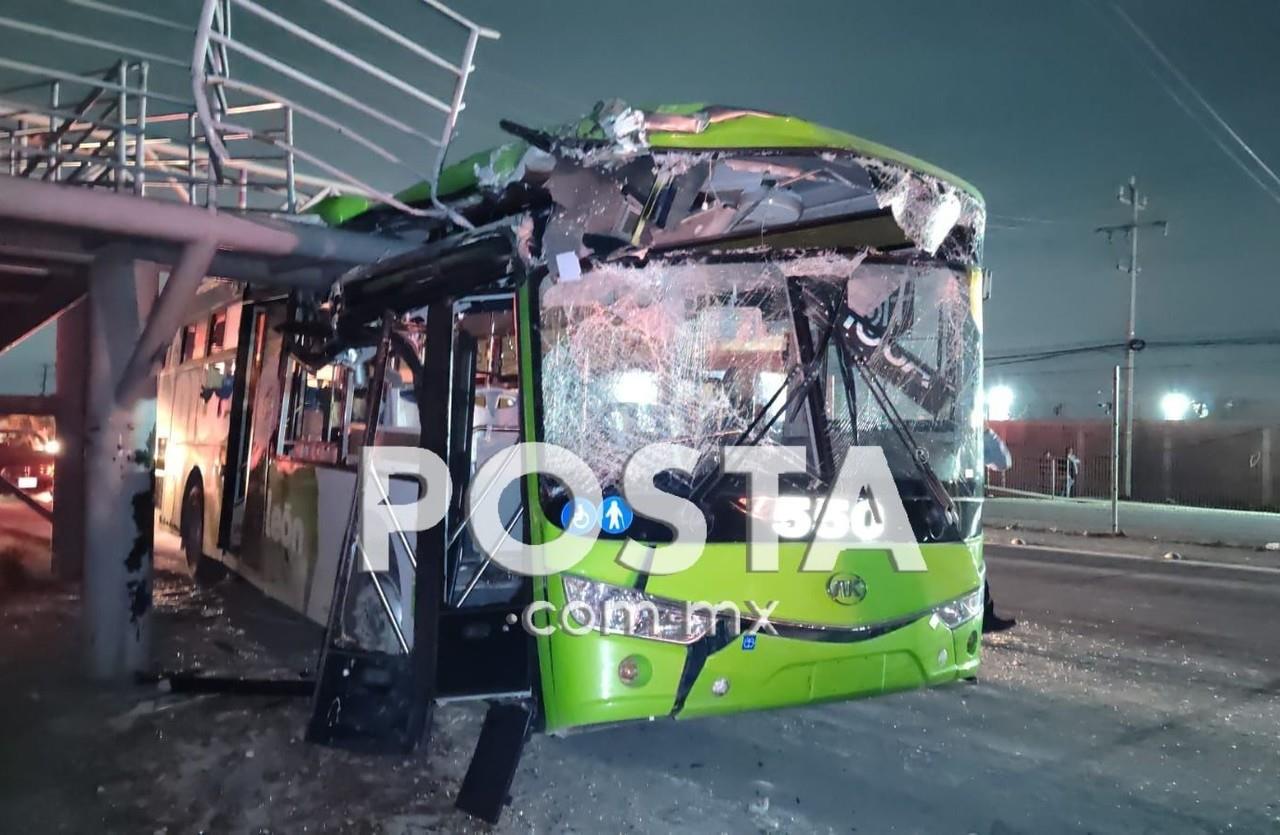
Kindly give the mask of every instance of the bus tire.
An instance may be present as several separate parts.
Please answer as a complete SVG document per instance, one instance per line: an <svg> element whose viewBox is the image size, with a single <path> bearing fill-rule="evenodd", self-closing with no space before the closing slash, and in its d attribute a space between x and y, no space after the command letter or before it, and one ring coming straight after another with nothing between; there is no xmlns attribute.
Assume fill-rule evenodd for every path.
<svg viewBox="0 0 1280 835"><path fill-rule="evenodd" d="M193 471L189 477L183 495L180 520L180 538L188 574L200 585L210 585L220 579L223 572L218 570L221 566L203 553L204 519L204 498L202 481L198 471Z"/></svg>

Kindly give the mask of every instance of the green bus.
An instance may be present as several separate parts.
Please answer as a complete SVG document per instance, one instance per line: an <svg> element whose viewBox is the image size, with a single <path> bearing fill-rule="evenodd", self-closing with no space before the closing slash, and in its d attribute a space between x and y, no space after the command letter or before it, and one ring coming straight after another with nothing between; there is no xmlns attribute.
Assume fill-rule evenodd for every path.
<svg viewBox="0 0 1280 835"><path fill-rule="evenodd" d="M551 131L503 122L515 141L457 163L398 197L429 216L414 216L352 196L331 197L313 209L327 224L422 242L420 249L347 274L329 297L242 298L235 318L240 336L228 391L226 447L219 476L169 471L183 489L172 505L192 562L219 559L328 628L309 734L314 741L369 750L409 750L425 738L433 705L453 699L487 699L491 707L459 803L484 818L497 816L526 736L665 717L677 719L863 697L975 678L980 660L982 596L982 245L986 212L976 188L929 164L843 132L781 114L700 104L637 109L615 101ZM601 487L601 506L585 509L562 480L533 471L494 487L506 535L525 544L549 543L585 523L593 545L572 569L538 577L507 571L466 524L477 474L522 442L551 444L577 455ZM421 447L445 463L454 487L441 523L419 532L392 526L389 564L365 571L356 488L361 450L369 445ZM652 486L695 505L705 521L706 544L686 571L648 574L619 559L625 548L674 549L672 525L619 505L628 463L653 444L694 449L682 467L653 468ZM864 490L839 504L832 492L850 449L880 447L925 570L903 571L875 538L894 499ZM723 467L731 452L772 447L792 455L774 496L756 497L750 476ZM851 534L868 541L838 553L826 571L800 570L812 542ZM776 571L751 570L750 551L763 525L776 536ZM645 606L639 628L610 630L610 603ZM411 502L424 489L412 477L389 480L387 503ZM767 629L736 629L731 613L757 614L767 604Z"/></svg>

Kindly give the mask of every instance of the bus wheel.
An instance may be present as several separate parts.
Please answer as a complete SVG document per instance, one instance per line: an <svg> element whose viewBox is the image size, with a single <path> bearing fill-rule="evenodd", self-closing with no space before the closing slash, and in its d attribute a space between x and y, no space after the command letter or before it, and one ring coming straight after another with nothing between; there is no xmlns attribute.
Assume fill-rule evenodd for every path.
<svg viewBox="0 0 1280 835"><path fill-rule="evenodd" d="M221 577L220 565L203 554L204 519L204 501L203 490L198 474L193 473L184 492L180 521L181 544L189 575L200 585L210 585Z"/></svg>

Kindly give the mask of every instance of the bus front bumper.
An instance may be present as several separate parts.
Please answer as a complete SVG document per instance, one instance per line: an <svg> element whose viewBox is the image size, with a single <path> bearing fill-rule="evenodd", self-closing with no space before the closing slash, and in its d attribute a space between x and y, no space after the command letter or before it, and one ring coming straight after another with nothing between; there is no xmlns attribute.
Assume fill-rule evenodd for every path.
<svg viewBox="0 0 1280 835"><path fill-rule="evenodd" d="M563 662L576 655L579 662L557 667L569 674L556 682L554 698L546 704L546 731L555 732L583 726L668 716L687 718L859 698L941 684L976 676L981 654L980 617L952 629L927 614L873 638L844 642L827 634L818 639L761 633L684 646L619 635L556 636L554 650Z"/></svg>

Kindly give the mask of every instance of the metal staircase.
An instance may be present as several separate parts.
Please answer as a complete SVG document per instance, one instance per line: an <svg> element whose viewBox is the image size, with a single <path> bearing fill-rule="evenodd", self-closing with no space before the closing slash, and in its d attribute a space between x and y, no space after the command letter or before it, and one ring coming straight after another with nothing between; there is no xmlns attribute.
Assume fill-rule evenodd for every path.
<svg viewBox="0 0 1280 835"><path fill-rule="evenodd" d="M404 0L380 6L380 14L393 13L393 24L342 0L313 0L306 4L310 29L258 0L189 0L175 5L173 19L98 0L51 0L51 4L73 12L75 25L52 25L31 14L21 18L0 15L0 32L48 44L48 54L72 54L58 66L0 55L0 77L15 83L0 86L0 170L16 176L229 209L297 215L329 195L357 195L418 216L453 215L432 195L431 205L410 205L397 199L389 186L436 180L456 129L479 40L499 36L434 0ZM109 24L126 24L137 43L181 43L188 57L118 43L95 35ZM457 58L423 44L442 38L451 42Z"/></svg>

